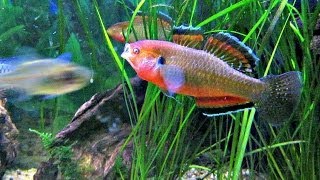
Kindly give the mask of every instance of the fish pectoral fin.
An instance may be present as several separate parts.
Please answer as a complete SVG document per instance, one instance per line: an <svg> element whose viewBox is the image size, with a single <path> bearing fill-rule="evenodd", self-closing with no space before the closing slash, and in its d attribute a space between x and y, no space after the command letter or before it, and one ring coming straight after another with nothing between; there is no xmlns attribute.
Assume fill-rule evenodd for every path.
<svg viewBox="0 0 320 180"><path fill-rule="evenodd" d="M164 89L161 89L161 92L166 96L170 98L176 99L175 98L176 93L175 95L175 93Z"/></svg>
<svg viewBox="0 0 320 180"><path fill-rule="evenodd" d="M163 65L160 71L164 81L164 83L169 94L173 94L175 93L184 85L185 81L185 75L182 69L177 66L173 65Z"/></svg>
<svg viewBox="0 0 320 180"><path fill-rule="evenodd" d="M174 100L179 104L182 104L177 98L176 94L166 90L162 89L161 90L161 91L165 96Z"/></svg>
<svg viewBox="0 0 320 180"><path fill-rule="evenodd" d="M244 105L252 103L247 99L239 97L233 96L220 96L216 97L197 97L195 98L196 102L196 105L201 108L220 108L233 107L240 106Z"/></svg>

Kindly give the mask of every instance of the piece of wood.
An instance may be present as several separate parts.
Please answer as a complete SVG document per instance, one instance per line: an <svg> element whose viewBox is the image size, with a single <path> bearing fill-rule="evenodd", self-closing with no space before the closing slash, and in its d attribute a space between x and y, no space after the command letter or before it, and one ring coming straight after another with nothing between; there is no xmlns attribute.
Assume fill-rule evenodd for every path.
<svg viewBox="0 0 320 180"><path fill-rule="evenodd" d="M14 123L12 122L10 117L7 111L4 107L5 103L6 103L6 99L1 99L0 102L0 154L0 179L4 174L7 168L8 167L12 164L15 159L17 155L18 150L18 146L19 144L17 140L17 136L19 132Z"/></svg>
<svg viewBox="0 0 320 180"><path fill-rule="evenodd" d="M115 177L115 173L113 169L117 156L121 159L123 166L129 170L131 166L131 160L132 144L130 141L123 151L120 151L126 139L131 132L131 126L125 102L123 89L124 85L121 84L116 87L103 93L96 93L90 100L83 104L75 114L70 123L56 135L54 144L52 148L62 145L68 145L73 144L72 149L74 153L74 158L81 170L81 175L88 179L110 178ZM141 105L143 102L147 83L139 78L135 77L130 80L136 96L138 105ZM40 174L43 172L51 172L45 169L46 165L38 168L38 177L45 177L47 174ZM114 127L114 123L119 127L110 129L110 126Z"/></svg>

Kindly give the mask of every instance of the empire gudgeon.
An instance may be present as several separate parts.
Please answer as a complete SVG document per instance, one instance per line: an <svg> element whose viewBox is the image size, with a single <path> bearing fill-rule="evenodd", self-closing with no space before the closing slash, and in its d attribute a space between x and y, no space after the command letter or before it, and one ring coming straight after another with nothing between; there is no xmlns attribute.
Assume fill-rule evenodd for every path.
<svg viewBox="0 0 320 180"><path fill-rule="evenodd" d="M90 70L84 67L72 63L69 59L65 59L60 56L60 57L53 59L39 59L17 60L4 60L0 61L0 97L6 97L6 91L15 91L23 93L23 95L58 95L68 93L79 89L83 87L88 84L91 74Z"/></svg>
<svg viewBox="0 0 320 180"><path fill-rule="evenodd" d="M219 33L209 37L201 49L196 49L165 41L151 40L144 40L126 45L121 56L127 60L137 73L139 77L150 82L171 93L176 93L191 96L195 98L197 106L203 108L219 108L237 106L252 103L257 109L260 118L276 124L284 121L289 118L297 105L300 99L302 85L300 72L293 71L278 75L270 75L260 79L251 77L254 65L258 58L253 54L251 49L246 46L236 38L226 33Z"/></svg>

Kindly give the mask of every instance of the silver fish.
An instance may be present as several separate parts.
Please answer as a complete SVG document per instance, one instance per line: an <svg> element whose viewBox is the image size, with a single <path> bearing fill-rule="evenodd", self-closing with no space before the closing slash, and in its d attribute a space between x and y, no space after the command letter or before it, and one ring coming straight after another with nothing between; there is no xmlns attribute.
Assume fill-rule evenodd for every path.
<svg viewBox="0 0 320 180"><path fill-rule="evenodd" d="M6 95L1 93L4 90L8 90L12 89L17 90L23 92L27 95L58 95L68 93L79 89L85 86L89 81L91 74L90 70L86 68L67 61L63 59L58 58L54 59L46 59L22 60L14 60L0 61L0 93L0 97L5 97Z"/></svg>

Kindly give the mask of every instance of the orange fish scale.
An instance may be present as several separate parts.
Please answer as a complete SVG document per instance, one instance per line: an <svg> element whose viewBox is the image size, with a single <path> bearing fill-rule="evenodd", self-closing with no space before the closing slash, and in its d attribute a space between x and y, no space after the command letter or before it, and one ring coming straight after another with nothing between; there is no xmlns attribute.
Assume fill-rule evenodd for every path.
<svg viewBox="0 0 320 180"><path fill-rule="evenodd" d="M197 106L202 107L223 107L236 105L245 104L250 102L250 100L246 98L240 97L230 93L227 93L218 89L216 89L205 87L200 87L196 88L185 85L177 92L179 93L188 94L192 94L196 98L196 102ZM197 92L196 94L194 93Z"/></svg>
<svg viewBox="0 0 320 180"><path fill-rule="evenodd" d="M184 94L188 94L193 96L195 97L199 97L216 96L227 96L232 95L217 89L213 89L208 87L195 87L189 86L186 84L182 86L181 89L178 90L178 93Z"/></svg>
<svg viewBox="0 0 320 180"><path fill-rule="evenodd" d="M204 97L196 98L196 103L198 107L206 108L211 107L215 107L215 108L231 106L244 104L249 103L249 101L245 99L237 97L229 96L226 96L222 97Z"/></svg>

